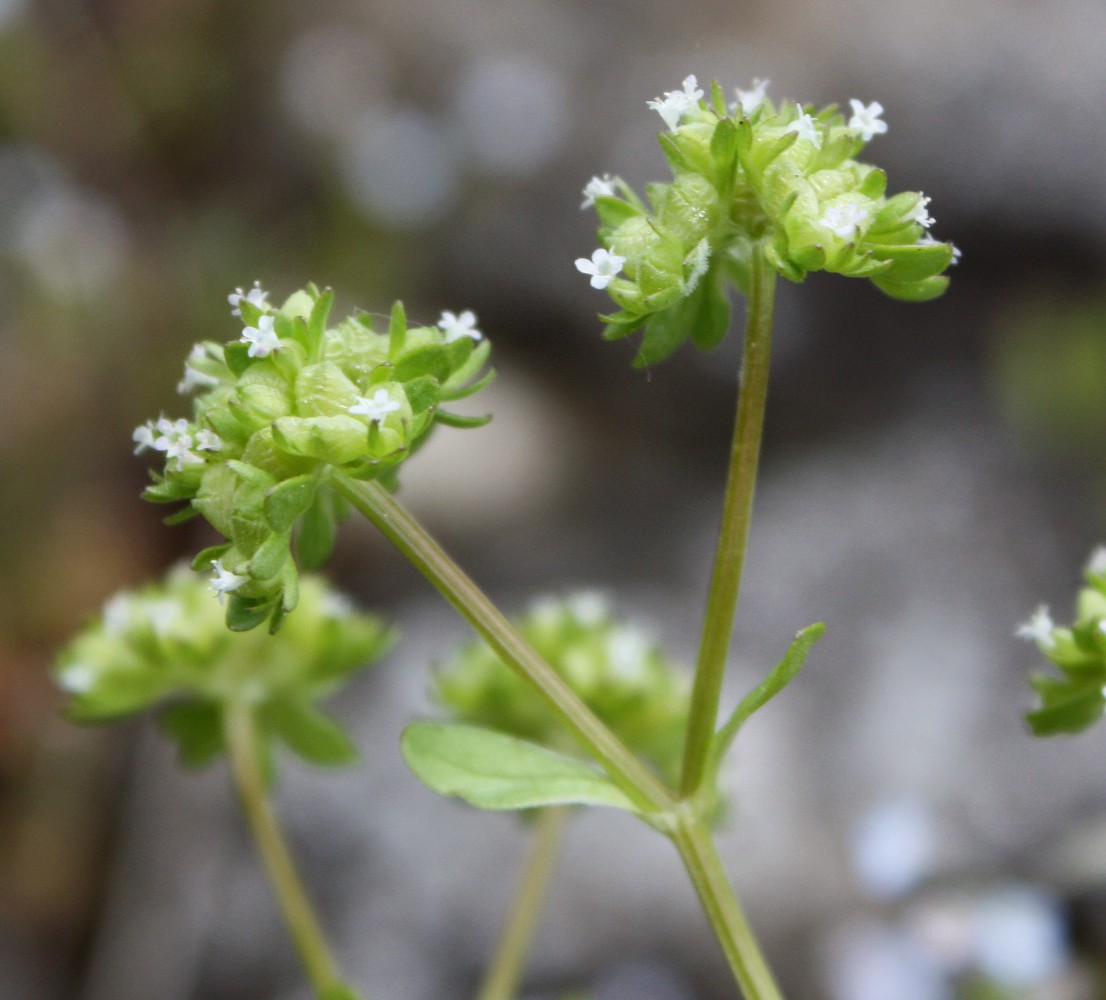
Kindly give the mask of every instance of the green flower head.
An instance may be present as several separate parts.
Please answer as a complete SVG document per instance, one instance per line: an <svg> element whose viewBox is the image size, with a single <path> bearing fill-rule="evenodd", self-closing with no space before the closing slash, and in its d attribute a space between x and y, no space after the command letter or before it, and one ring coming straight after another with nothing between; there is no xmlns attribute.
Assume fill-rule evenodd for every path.
<svg viewBox="0 0 1106 1000"><path fill-rule="evenodd" d="M184 565L170 571L163 582L113 596L100 614L60 655L55 670L56 681L70 695L69 715L79 722L99 722L130 715L154 706L163 706L162 725L179 742L184 760L201 765L222 750L222 711L229 702L247 702L255 711L264 732L280 738L303 757L319 763L339 763L352 754L352 748L336 722L316 709L314 701L334 691L348 676L380 657L392 644L395 633L376 618L355 611L349 601L315 577L305 576L300 583L300 609L276 637L262 632L235 634L226 629L217 593Z"/></svg>
<svg viewBox="0 0 1106 1000"><path fill-rule="evenodd" d="M1079 592L1076 618L1071 626L1059 627L1055 626L1047 608L1042 605L1016 632L1017 636L1034 642L1043 656L1058 668L1061 675L1041 674L1032 678L1032 684L1039 697L1040 707L1028 714L1028 722L1036 735L1081 731L1102 718L1106 709L1106 548L1099 547L1092 555L1085 570L1086 587Z"/></svg>
<svg viewBox="0 0 1106 1000"><path fill-rule="evenodd" d="M194 397L192 418L152 420L134 430L135 450L161 453L165 463L144 495L155 502L188 504L173 522L199 513L226 539L196 556L195 569L214 572L215 586L227 596L227 624L234 630L247 630L267 620L274 632L296 604L298 569L317 569L331 554L337 520L344 512L329 479L336 472L361 480L379 479L394 487L397 467L419 447L438 423L475 427L487 419L457 416L442 406L480 390L495 373L483 371L490 349L471 312L444 312L437 325L409 328L402 305L394 306L387 331L376 331L368 314L356 313L332 327L327 324L334 295L309 286L275 309L268 304L268 293L257 286L231 294L232 314L240 319L240 337L224 345L209 341L197 344L189 355L179 390Z"/></svg>
<svg viewBox="0 0 1106 1000"><path fill-rule="evenodd" d="M580 592L562 600L541 599L516 623L523 635L595 713L632 749L653 763L664 777L673 779L678 776L689 697L688 680L641 631L614 618L604 597L593 592ZM487 727L573 755L579 748L531 685L512 672L483 641L475 641L461 648L435 675L435 693L455 721Z"/></svg>
<svg viewBox="0 0 1106 1000"><path fill-rule="evenodd" d="M644 201L618 177L594 177L585 188L582 208L595 207L600 219L600 249L575 263L596 288L607 290L618 309L604 316L608 340L646 328L638 365L663 360L688 337L705 350L722 340L729 326L728 282L748 291L752 256L757 252L780 274L795 283L820 270L869 279L884 292L898 299L920 301L940 296L949 281L942 274L959 254L953 246L930 237L929 199L919 192L886 195L887 178L883 171L855 158L870 139L887 130L881 105L852 100L848 119L833 106L819 110L792 102L771 103L762 80L729 103L716 82L708 100L691 75L679 89L647 104L661 115L668 129L658 137L673 174L672 182L648 184Z"/></svg>

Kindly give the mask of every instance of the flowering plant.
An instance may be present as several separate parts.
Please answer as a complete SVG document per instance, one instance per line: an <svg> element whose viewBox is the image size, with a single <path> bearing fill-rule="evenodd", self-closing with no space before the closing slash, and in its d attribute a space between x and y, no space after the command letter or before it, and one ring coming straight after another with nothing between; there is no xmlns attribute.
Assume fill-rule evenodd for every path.
<svg viewBox="0 0 1106 1000"><path fill-rule="evenodd" d="M575 266L614 299L616 310L603 317L610 340L645 327L638 364L659 362L689 337L700 348L715 346L728 330L730 285L746 298L745 349L720 529L693 680L689 685L652 642L619 621L592 595L539 603L513 624L394 498L398 470L439 423L463 428L484 423L442 408L488 384L488 347L471 312L443 312L436 326L409 327L402 305L393 307L386 332L362 312L329 326L332 293L310 285L274 308L259 283L229 296L241 333L225 345L206 340L191 350L179 389L193 398L191 418L151 420L134 431L136 450L162 454L146 498L185 506L170 522L201 514L224 539L196 555L192 567L209 575L208 589L176 570L164 586L115 600L61 658L57 677L73 696L74 717L99 720L167 701L166 726L193 762L227 749L246 811L318 1000L353 1000L357 995L338 974L267 803L262 749L275 735L312 761L337 762L352 756L347 739L313 704L359 663L382 653L391 633L376 621L349 613L302 571L321 567L334 547L337 520L353 509L367 517L473 626L481 641L464 646L436 675L436 693L449 721L413 723L403 734L403 756L424 784L481 808L538 811L536 852L479 998L505 1000L515 995L565 807L601 804L630 812L673 841L736 980L749 1000L779 1000L781 993L745 918L712 839L721 761L748 720L794 679L824 628L819 622L796 632L778 664L722 718L721 698L752 510L769 373L775 278L798 281L815 269L870 279L893 298L920 301L944 292L955 248L929 238L928 198L912 192L886 197L883 171L854 159L866 142L886 130L880 105L852 101L852 117L769 100L760 81L729 105L715 83L708 100L691 75L681 88L649 103L669 129L659 137L674 180L647 186L648 204L610 174L589 181L582 202L599 213L601 247Z"/></svg>

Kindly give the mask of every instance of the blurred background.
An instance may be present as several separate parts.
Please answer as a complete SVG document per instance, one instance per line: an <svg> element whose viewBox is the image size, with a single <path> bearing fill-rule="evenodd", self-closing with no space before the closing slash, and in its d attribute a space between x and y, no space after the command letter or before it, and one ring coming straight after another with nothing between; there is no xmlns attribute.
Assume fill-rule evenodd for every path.
<svg viewBox="0 0 1106 1000"><path fill-rule="evenodd" d="M501 379L481 400L496 417L486 430L444 432L405 473L403 498L497 599L517 610L533 595L583 585L611 590L619 607L691 661L713 541L739 356L739 331L709 356L687 348L653 372L630 371L634 344L602 345L595 316L607 303L571 265L595 246L593 217L578 211L581 187L594 173L617 172L635 185L667 176L647 102L692 73L730 88L767 76L775 99L882 101L890 129L867 150L899 189L925 190L939 239L953 239L965 254L945 299L920 307L888 301L866 283L819 276L781 290L764 471L733 661L734 697L779 657L793 631L817 619L830 627L797 685L743 733L731 775L732 807L722 846L732 874L788 994L822 1000L1084 999L1106 996L1106 781L1104 732L1035 743L1021 724L1038 655L1011 635L1040 601L1065 621L1087 554L1106 538L1106 175L1103 171L1106 9L1100 2L765 0L349 0L310 5L258 0L0 0L0 974L0 1000L301 998L307 995L221 771L182 774L146 719L104 731L71 728L47 673L54 652L117 588L146 580L205 541L202 526L162 527L163 511L140 501L146 462L131 456L130 430L151 416L186 412L174 388L191 343L236 336L225 296L258 278L277 301L309 280L337 289L340 307L385 312L398 297L417 321L471 307L494 345ZM360 732L366 766L332 778L289 767L280 805L349 975L373 997L410 1000L472 995L527 843L512 817L471 814L424 791L404 769L395 744L403 719L426 710L427 666L466 631L365 525L348 524L332 574L360 600L400 622L406 641L336 709ZM735 994L669 845L624 817L594 814L575 823L526 986L535 999L581 988L598 1000L694 1000Z"/></svg>

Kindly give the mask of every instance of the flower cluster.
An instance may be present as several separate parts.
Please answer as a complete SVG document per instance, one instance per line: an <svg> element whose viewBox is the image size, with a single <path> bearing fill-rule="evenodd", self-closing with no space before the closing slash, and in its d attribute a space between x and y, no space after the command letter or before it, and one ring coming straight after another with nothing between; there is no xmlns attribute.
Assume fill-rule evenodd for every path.
<svg viewBox="0 0 1106 1000"><path fill-rule="evenodd" d="M172 569L163 582L113 596L100 614L60 655L55 673L59 685L71 695L70 716L90 723L120 717L160 704L167 705L161 719L165 729L179 742L184 760L201 765L222 750L222 717L228 701L248 702L265 731L283 741L302 756L319 763L338 763L353 751L336 722L316 709L313 701L331 692L349 675L383 654L393 641L392 631L376 619L354 611L350 603L315 576L301 580L299 610L276 638L263 633L233 634L224 627L222 612L202 579L183 566Z"/></svg>
<svg viewBox="0 0 1106 1000"><path fill-rule="evenodd" d="M759 80L729 103L716 82L707 101L694 76L687 77L682 88L648 104L660 114L668 130L658 137L675 179L646 186L647 204L618 177L593 178L585 188L582 207L595 207L601 222L599 251L575 263L596 288L608 290L618 309L604 318L609 340L646 327L638 364L650 364L667 356L689 336L704 350L723 338L730 322L726 281L748 291L752 254L762 253L770 266L790 281L801 281L808 272L821 270L869 279L884 292L898 299L921 301L941 295L948 283L943 273L958 255L953 246L930 237L929 198L915 191L886 196L886 174L854 158L871 138L887 131L882 105L852 100L847 118L832 105L819 111L790 101L775 105L767 96L767 81Z"/></svg>
<svg viewBox="0 0 1106 1000"><path fill-rule="evenodd" d="M678 775L689 696L688 677L672 665L656 645L637 629L614 619L605 599L595 592L580 592L561 600L549 598L537 600L517 624L524 637L563 676L587 705L632 749L653 763L664 777L674 779ZM435 693L455 721L483 726L572 754L579 749L534 689L509 669L484 642L476 641L463 647L435 676Z"/></svg>
<svg viewBox="0 0 1106 1000"><path fill-rule="evenodd" d="M1062 675L1040 674L1031 679L1040 700L1040 707L1027 716L1035 735L1046 735L1083 730L1102 717L1106 708L1106 546L1093 552L1085 571L1086 586L1079 592L1076 619L1070 627L1056 627L1046 607L1042 606L1015 632L1018 637L1035 642L1042 655L1057 667Z"/></svg>
<svg viewBox="0 0 1106 1000"><path fill-rule="evenodd" d="M486 421L452 414L441 405L478 392L494 374L483 371L490 349L470 311L443 314L437 326L409 328L401 305L395 305L387 331L374 331L370 316L358 312L333 327L327 326L333 295L308 286L278 308L268 305L268 294L256 284L250 291L236 290L228 299L241 324L240 337L226 344L198 343L189 354L178 390L193 395L191 419L158 418L135 429L136 452L162 453L165 463L144 495L155 502L189 504L176 520L200 513L223 535L226 541L201 552L194 565L198 570L213 571L213 586L226 605L227 623L240 631L268 621L273 632L296 603L298 568L315 569L328 558L341 505L330 482L335 471L362 480L379 478L393 487L396 467L420 445L437 423L474 427ZM290 557L294 537L297 559Z"/></svg>

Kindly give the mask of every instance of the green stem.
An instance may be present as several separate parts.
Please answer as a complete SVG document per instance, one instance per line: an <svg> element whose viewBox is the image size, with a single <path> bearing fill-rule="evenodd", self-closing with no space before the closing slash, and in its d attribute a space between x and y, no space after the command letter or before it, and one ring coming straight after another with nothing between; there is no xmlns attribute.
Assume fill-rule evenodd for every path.
<svg viewBox="0 0 1106 1000"><path fill-rule="evenodd" d="M495 957L478 994L477 1000L511 1000L515 995L529 953L548 887L562 843L570 810L567 806L540 808L534 823L534 838L531 853L517 889L516 895L502 930Z"/></svg>
<svg viewBox="0 0 1106 1000"><path fill-rule="evenodd" d="M724 499L722 520L706 609L689 715L680 790L683 797L692 797L701 787L717 722L719 703L738 599L753 504L768 385L772 335L775 273L758 250L752 256L746 320L742 375Z"/></svg>
<svg viewBox="0 0 1106 1000"><path fill-rule="evenodd" d="M747 921L728 879L708 829L700 819L677 822L672 838L680 853L704 911L718 939L728 963L747 1000L782 1000L782 995Z"/></svg>
<svg viewBox="0 0 1106 1000"><path fill-rule="evenodd" d="M231 703L226 706L224 728L231 766L240 799L256 844L265 866L273 889L313 990L318 997L341 983L321 927L298 875L289 849L279 827L268 796L251 706L243 703Z"/></svg>
<svg viewBox="0 0 1106 1000"><path fill-rule="evenodd" d="M401 504L377 482L360 482L336 473L333 479L336 489L377 527L443 595L510 667L530 681L543 696L553 711L595 761L605 769L615 783L640 807L649 812L663 812L673 805L672 793L637 759L531 645Z"/></svg>

